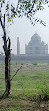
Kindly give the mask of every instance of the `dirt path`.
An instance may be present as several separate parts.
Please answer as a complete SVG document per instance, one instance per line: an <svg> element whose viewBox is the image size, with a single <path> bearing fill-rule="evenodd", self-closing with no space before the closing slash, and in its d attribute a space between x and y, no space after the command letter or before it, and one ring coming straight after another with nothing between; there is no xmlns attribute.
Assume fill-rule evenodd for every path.
<svg viewBox="0 0 49 111"><path fill-rule="evenodd" d="M10 90L37 90L37 89L23 89L19 88L19 89L14 88L14 89L13 88ZM1 91L6 89L0 89ZM41 89L38 89L38 91L39 90Z"/></svg>

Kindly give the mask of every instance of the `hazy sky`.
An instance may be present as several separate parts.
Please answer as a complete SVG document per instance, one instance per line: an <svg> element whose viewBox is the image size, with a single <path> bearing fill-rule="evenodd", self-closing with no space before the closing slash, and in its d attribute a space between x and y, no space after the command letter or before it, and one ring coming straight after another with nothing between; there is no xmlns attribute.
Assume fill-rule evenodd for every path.
<svg viewBox="0 0 49 111"><path fill-rule="evenodd" d="M39 23L34 26L31 24L30 20L25 17L19 18L16 17L14 20L14 24L10 25L9 23L6 23L7 27L6 29L7 31L7 36L9 36L11 40L11 44L12 52L16 54L17 52L17 37L19 37L20 43L20 53L25 53L25 42L27 45L33 35L36 33L42 38L40 39L46 43L48 43L48 47L49 45L49 9L46 5L45 8L43 11L39 12L34 16L37 17L37 16L46 22L46 27L42 26L44 25L39 24ZM4 52L3 51L3 47L2 49L3 43L3 41L1 37L2 37L3 33L0 25L0 51Z"/></svg>

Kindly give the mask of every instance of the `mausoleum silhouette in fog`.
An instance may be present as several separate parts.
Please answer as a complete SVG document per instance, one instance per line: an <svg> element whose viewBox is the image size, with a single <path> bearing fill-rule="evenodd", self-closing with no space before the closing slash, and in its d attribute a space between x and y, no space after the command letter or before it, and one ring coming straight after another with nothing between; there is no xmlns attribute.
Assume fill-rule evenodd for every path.
<svg viewBox="0 0 49 111"><path fill-rule="evenodd" d="M41 38L36 32L31 38L31 39L28 44L27 46L25 43L25 55L36 56L41 55L39 56L46 55L48 54L48 44L45 44L42 40L41 42ZM20 55L20 45L19 38L17 38L17 55Z"/></svg>
<svg viewBox="0 0 49 111"><path fill-rule="evenodd" d="M46 44L42 41L41 42L41 38L36 32L31 38L31 39L28 44L25 44L25 54L20 54L20 44L19 37L17 37L17 55L11 54L11 60L17 62L22 62L20 63L25 62L27 63L28 62L34 63L32 62L43 63L49 63L49 58L48 49L48 45ZM4 60L4 57L2 53L0 55L0 61Z"/></svg>

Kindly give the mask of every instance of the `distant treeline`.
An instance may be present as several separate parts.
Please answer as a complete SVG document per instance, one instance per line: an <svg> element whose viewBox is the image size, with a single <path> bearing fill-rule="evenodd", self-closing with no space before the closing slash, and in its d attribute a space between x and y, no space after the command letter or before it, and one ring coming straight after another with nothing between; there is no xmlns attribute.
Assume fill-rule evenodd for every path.
<svg viewBox="0 0 49 111"><path fill-rule="evenodd" d="M41 56L30 56L23 54L25 55L18 55L20 56L12 54L11 54L11 61L20 62L31 62L44 63L49 63L49 55ZM4 54L0 54L0 61L4 61L5 59L5 58Z"/></svg>

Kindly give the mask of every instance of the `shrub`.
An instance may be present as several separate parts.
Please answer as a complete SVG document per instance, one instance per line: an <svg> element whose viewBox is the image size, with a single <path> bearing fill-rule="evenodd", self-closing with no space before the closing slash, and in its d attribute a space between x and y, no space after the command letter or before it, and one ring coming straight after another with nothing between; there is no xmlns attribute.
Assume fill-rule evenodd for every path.
<svg viewBox="0 0 49 111"><path fill-rule="evenodd" d="M42 102L40 101L45 101L45 102L49 100L49 89L47 87L43 87L45 88L41 89L41 91L39 95L38 96L39 101Z"/></svg>
<svg viewBox="0 0 49 111"><path fill-rule="evenodd" d="M37 65L36 61L35 63L33 63L34 66L38 66Z"/></svg>

